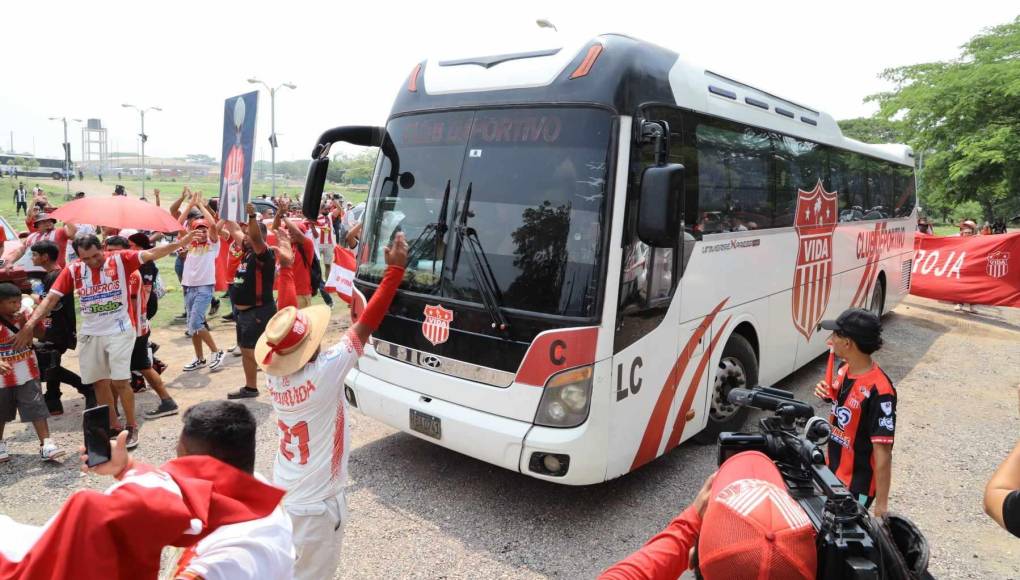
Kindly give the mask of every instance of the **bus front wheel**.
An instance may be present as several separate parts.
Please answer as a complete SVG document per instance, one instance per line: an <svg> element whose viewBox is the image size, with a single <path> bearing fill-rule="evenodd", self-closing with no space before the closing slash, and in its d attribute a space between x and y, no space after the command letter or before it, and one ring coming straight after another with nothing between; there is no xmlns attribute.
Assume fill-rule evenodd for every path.
<svg viewBox="0 0 1020 580"><path fill-rule="evenodd" d="M753 347L743 335L734 334L729 339L722 353L711 391L711 405L707 424L703 430L694 436L695 441L705 444L715 444L719 433L726 431L735 431L741 429L749 413L747 408L734 405L728 401L728 393L735 388L748 388L757 386L758 378L758 363Z"/></svg>

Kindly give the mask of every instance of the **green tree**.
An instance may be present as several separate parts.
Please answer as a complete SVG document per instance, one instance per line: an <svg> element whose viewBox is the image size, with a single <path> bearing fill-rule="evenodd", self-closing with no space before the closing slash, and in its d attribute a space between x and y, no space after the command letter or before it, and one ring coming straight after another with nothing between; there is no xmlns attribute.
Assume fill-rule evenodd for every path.
<svg viewBox="0 0 1020 580"><path fill-rule="evenodd" d="M874 116L849 119L837 121L844 136L866 143L905 143L905 137L902 122L889 120L881 117Z"/></svg>
<svg viewBox="0 0 1020 580"><path fill-rule="evenodd" d="M1020 16L1009 23L986 29L963 46L961 55L958 59L887 69L880 76L894 84L894 90L867 97L880 105L880 118L902 123L905 140L913 146L921 166L922 202L947 206L969 200L979 202L985 221L1020 210L1020 58Z"/></svg>

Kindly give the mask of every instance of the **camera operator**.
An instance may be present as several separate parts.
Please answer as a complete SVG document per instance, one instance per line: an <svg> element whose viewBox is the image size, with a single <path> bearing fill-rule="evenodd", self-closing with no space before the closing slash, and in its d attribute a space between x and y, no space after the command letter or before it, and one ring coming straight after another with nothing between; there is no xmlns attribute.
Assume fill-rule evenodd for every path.
<svg viewBox="0 0 1020 580"><path fill-rule="evenodd" d="M992 476L986 487L984 499L984 511L1001 526L1015 536L1020 537L1020 442L1017 445Z"/></svg>
<svg viewBox="0 0 1020 580"><path fill-rule="evenodd" d="M601 580L677 579L688 567L707 580L721 579L734 580L763 578L815 579L817 566L815 531L805 511L787 492L783 478L772 460L759 451L747 451L735 455L723 463L717 473L708 478L691 506L635 553L603 572Z"/></svg>
<svg viewBox="0 0 1020 580"><path fill-rule="evenodd" d="M815 394L820 398L833 404L830 420L832 431L828 448L828 465L861 504L871 509L874 517L884 516L888 510L888 500L891 481L891 467L897 397L890 379L870 356L882 347L880 319L874 313L861 309L848 309L835 320L821 322L820 327L834 332L829 341L834 356L844 360L834 377L826 377L816 385Z"/></svg>

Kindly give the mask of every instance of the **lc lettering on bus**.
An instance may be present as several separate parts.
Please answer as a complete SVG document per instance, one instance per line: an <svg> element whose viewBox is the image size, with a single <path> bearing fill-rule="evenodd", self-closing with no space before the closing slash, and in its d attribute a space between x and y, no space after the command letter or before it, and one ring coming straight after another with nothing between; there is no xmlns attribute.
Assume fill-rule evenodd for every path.
<svg viewBox="0 0 1020 580"><path fill-rule="evenodd" d="M966 252L960 252L957 257L956 251L952 251L942 261L939 250L926 251L922 249L918 249L913 264L912 273L918 273L919 270L922 275L933 275L937 277L943 277L947 278L951 277L960 278L960 273L965 261Z"/></svg>
<svg viewBox="0 0 1020 580"><path fill-rule="evenodd" d="M617 385L616 400L621 401L631 394L635 395L640 391L642 384L642 379L637 376L637 372L643 365L642 357L635 357L631 363L630 367L629 384L629 388L624 388L623 377L623 369L624 365L622 363L618 365L617 378Z"/></svg>

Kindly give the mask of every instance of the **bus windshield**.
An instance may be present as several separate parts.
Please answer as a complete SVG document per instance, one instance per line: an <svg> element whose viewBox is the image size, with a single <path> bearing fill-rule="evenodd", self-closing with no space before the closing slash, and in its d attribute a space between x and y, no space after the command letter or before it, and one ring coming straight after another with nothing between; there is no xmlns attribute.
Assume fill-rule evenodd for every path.
<svg viewBox="0 0 1020 580"><path fill-rule="evenodd" d="M594 317L603 250L602 243L607 203L607 171L612 122L611 114L600 109L518 108L419 114L393 119L386 128L396 147L400 179L390 180L392 160L383 155L369 198L365 226L363 262L358 267L358 279L376 283L385 269L384 249L397 231L404 231L411 249L402 290L482 304L484 283L494 289L499 307L571 317Z"/></svg>

